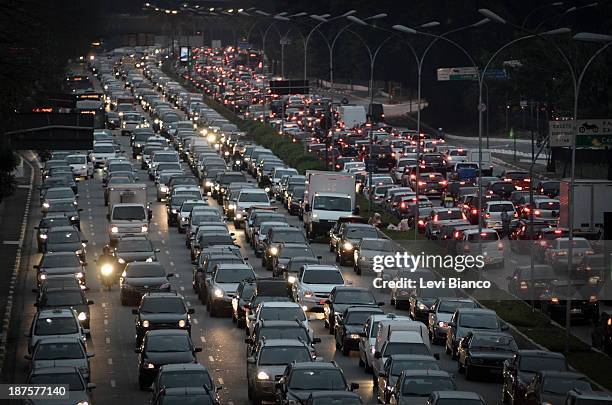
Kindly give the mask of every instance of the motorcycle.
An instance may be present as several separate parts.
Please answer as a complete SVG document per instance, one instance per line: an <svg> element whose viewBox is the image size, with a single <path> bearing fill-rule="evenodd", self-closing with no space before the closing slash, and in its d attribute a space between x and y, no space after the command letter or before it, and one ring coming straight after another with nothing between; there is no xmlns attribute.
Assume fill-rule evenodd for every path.
<svg viewBox="0 0 612 405"><path fill-rule="evenodd" d="M99 270L101 277L101 282L107 289L109 291L111 290L112 286L115 282L116 277L115 272L115 267L112 263L108 262L99 263Z"/></svg>

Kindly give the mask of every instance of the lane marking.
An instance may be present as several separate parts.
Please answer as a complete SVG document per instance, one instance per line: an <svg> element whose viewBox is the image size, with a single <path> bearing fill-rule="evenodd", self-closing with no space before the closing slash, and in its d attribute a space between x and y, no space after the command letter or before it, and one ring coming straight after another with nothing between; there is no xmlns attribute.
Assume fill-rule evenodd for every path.
<svg viewBox="0 0 612 405"><path fill-rule="evenodd" d="M206 343L206 338L203 336L201 336L200 339L202 343Z"/></svg>
<svg viewBox="0 0 612 405"><path fill-rule="evenodd" d="M108 337L105 338L106 344L110 344L110 338Z"/></svg>
<svg viewBox="0 0 612 405"><path fill-rule="evenodd" d="M7 245L20 245L21 242L18 240L14 241L2 241L2 244Z"/></svg>
<svg viewBox="0 0 612 405"><path fill-rule="evenodd" d="M180 290L183 291L185 291L185 287L184 286L180 286Z"/></svg>
<svg viewBox="0 0 612 405"><path fill-rule="evenodd" d="M196 323L196 326L199 322L197 318L194 318L193 321L195 325Z"/></svg>
<svg viewBox="0 0 612 405"><path fill-rule="evenodd" d="M104 302L100 305L104 308L106 307L106 303Z"/></svg>
<svg viewBox="0 0 612 405"><path fill-rule="evenodd" d="M108 358L107 361L109 365L113 365L113 361L112 358Z"/></svg>
<svg viewBox="0 0 612 405"><path fill-rule="evenodd" d="M111 379L110 382L111 387L115 388L116 386L116 381L113 379Z"/></svg>
<svg viewBox="0 0 612 405"><path fill-rule="evenodd" d="M177 278L180 278L180 274L175 274L176 279Z"/></svg>
<svg viewBox="0 0 612 405"><path fill-rule="evenodd" d="M220 377L219 376L218 381L220 385L224 385L224 381L223 378Z"/></svg>
<svg viewBox="0 0 612 405"><path fill-rule="evenodd" d="M169 250L165 250L165 254L170 255L170 254Z"/></svg>
<svg viewBox="0 0 612 405"><path fill-rule="evenodd" d="M174 266L175 265L173 261L171 261L169 262L170 266Z"/></svg>
<svg viewBox="0 0 612 405"><path fill-rule="evenodd" d="M213 356L211 354L209 357L209 361L212 362L214 362L215 361Z"/></svg>
<svg viewBox="0 0 612 405"><path fill-rule="evenodd" d="M105 326L108 325L108 320L106 319L104 319L104 324Z"/></svg>

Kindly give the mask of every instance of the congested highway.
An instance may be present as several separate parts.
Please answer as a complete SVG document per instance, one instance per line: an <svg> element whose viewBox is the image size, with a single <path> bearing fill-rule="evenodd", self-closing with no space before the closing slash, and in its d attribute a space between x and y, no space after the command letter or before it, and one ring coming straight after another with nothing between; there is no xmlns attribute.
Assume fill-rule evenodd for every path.
<svg viewBox="0 0 612 405"><path fill-rule="evenodd" d="M160 141L161 147L155 147L151 160L155 163L155 155L161 156L166 151L174 151L174 145L181 153L179 161L181 167L168 165L168 171L174 171L177 177L195 172L200 189L206 189L208 183L220 182L222 177L211 175L212 171L209 166L209 177L202 177L197 169L202 167L205 174L207 161L218 161L219 157L225 158L223 168L214 173L230 172L232 168L241 168L247 184L240 186L232 213L228 212L228 205L224 207L209 193L204 193L202 205L217 207L217 212L224 216L218 223L226 223L229 229L227 233L235 239L235 243L239 248L239 256L246 266L250 266L258 278L269 278L273 273L264 267L260 258L246 239L244 225L239 228L235 226L235 220L241 221L236 215L236 207L242 200L240 194L246 194L243 190L251 190L258 187L258 180L246 172L241 162L238 166L235 161L244 159L245 150L249 145L256 146L253 141L244 139L242 135L226 133L226 139L233 139L236 149L224 156L224 147L221 141L222 123L208 124L202 118L208 111L202 102L199 119L193 119L196 129L184 130L194 138L199 138L203 140L200 151L204 157L198 160L193 152L188 154L187 136L181 136L173 123L189 121L186 111L177 108L178 102L173 96L173 104L162 113L153 108L152 103L144 103L145 99L155 100L155 103L168 103L175 92L170 92L167 85L174 81L160 70L153 56L144 65L130 57L110 56L106 68L111 67L111 76L117 76L111 80L104 76L103 66L97 65L97 78L94 84L97 90L106 90L109 111L112 104L115 111L121 111L119 107L123 105L109 89L117 85L131 89L130 97L138 95L137 87L128 83L139 77L140 97L132 105L134 113L140 117L136 128L128 128L123 123L117 128L95 131L94 142L99 142L98 146L105 145L114 145L111 155L124 158L115 163L129 162L129 170L117 170L125 173L116 177L134 177L126 184L145 184L146 194L144 208L150 210L150 219L138 225L138 231L123 231L121 219L113 210L113 204L117 211L124 202L121 196L117 202L106 194L111 186L105 184L113 163L109 163L110 157L104 157L106 163L101 163L99 168L95 168L91 177L87 174L77 182L78 194L75 204L78 208L77 215L80 215L80 230L83 249L79 248L81 262L86 262L86 281L82 274L79 282L88 287L84 292L86 299L92 301L89 305L89 314L84 320L78 313L78 321L89 324L90 335L85 342L86 351L92 356L88 379L97 386L89 388L90 403L103 404L144 404L149 402L158 404L177 403L161 397L167 394L157 393L158 397L153 397L147 384L142 381L142 369L147 367L141 364L139 373L139 359L142 359L146 345L138 346L136 340L136 328L145 325L137 319L144 311L133 311L140 303L140 294L134 302L134 306L124 305L119 286L119 270L125 267L126 271L121 275L122 291L127 289L130 268L135 268L134 264L121 262L119 250L112 250L121 245L121 239L133 237L138 238L148 236L153 246L151 259L141 260L149 265L157 261L168 276L169 288L164 283L160 283L159 289L174 291L183 297L189 312L188 318L194 350L193 355L210 373L212 380L212 386L206 389L203 395L217 396L220 404L246 404L257 396L249 395L247 376L247 369L252 364L247 361L249 357L245 340L245 333L230 317L231 311L210 314L211 304L204 305L193 288L194 262L190 256L190 250L186 249L186 234L179 231L179 227L170 220L169 215L175 215L167 205L173 202L158 198L163 170L149 170L153 163L143 164L143 155L134 150L137 141L131 142L131 133L137 134L139 129L151 133L151 139L158 138L160 134L170 141L167 145ZM320 338L321 342L313 344L318 361L329 362L333 360L342 371L346 382L359 384L354 390L361 398L363 402L369 404L377 402L377 391L374 387L373 374L368 374L361 365L359 351L351 351L348 356L344 354L332 335L325 326L324 315L318 312L306 311L306 318L315 338ZM454 380L452 390L471 392L479 394L487 405L502 403L502 386L499 376L481 375L477 378L471 373L464 373L462 365L459 370L457 360L448 355L443 344L430 344L428 336L421 344L432 349L428 356L440 370L448 372ZM390 302L391 294L389 290L374 288L373 283L376 274L371 271L364 271L357 275L349 261L341 257L340 264L336 259L336 252L331 252L329 242L320 238L313 240L309 237L305 247L312 252L314 257L318 257L320 264L330 268L337 265L342 275L342 284L361 288L372 293L376 301L384 303L379 307L386 313L394 313L400 316L409 316L407 309L394 309ZM23 257L28 269L32 269L34 265L38 265L43 255L53 254L53 249L46 247L41 253L37 249L39 234L39 224L45 210L50 210L55 202L33 197L29 223L28 242L30 249ZM512 275L517 266L529 265L529 256L525 254L519 255L511 254L508 240L501 241L498 234L501 229L489 231L495 235L495 248L501 252L500 268L487 272L486 277L506 290L508 284L507 277ZM40 278L40 268L28 271L26 282L27 290L21 298L25 310L22 315L20 327L20 334L32 336L31 323L41 309L40 301L37 309L34 305L37 301L37 294L28 292L39 284L44 284L45 280ZM249 209L253 206L265 205L283 214L284 219L275 221L288 224L303 232L304 223L284 208L279 198L271 201L266 199L250 201ZM25 382L30 372L32 354L28 350L30 339L23 339L18 348L16 369L17 381ZM507 328L500 323L494 327L495 331L491 332L495 339L508 339L502 351L506 350L506 358L511 358L517 349L533 349L534 347L516 347L511 335L506 334ZM114 257L111 261L117 278L109 289L105 287L108 275L101 272L104 261L109 253ZM298 303L305 308L308 293L289 286L295 293L290 298L298 298ZM228 302L226 291L214 289L211 293ZM368 235L368 239L388 240L380 231L375 231L375 237ZM283 163L267 156L268 161L273 163L272 166L286 168ZM111 245L110 251L103 250L109 243L109 237L118 240L118 245ZM432 209L441 208L442 202L438 197L430 199L435 205ZM131 111L122 111L120 122L126 123ZM96 153L96 143L88 161L97 165L100 160L91 159ZM492 175L500 175L506 168L496 166ZM31 163L42 168L46 165L37 159ZM318 303L320 307L332 305L324 299ZM74 151L73 155L86 155L87 151ZM442 373L436 384L444 385ZM178 119L171 121L167 120L170 115L176 115ZM302 215L309 216L308 210L302 207ZM398 245L394 245L390 252L402 249ZM206 254L204 246L199 246L200 254ZM154 331L150 331L146 339L153 339ZM256 378L264 380L270 377L265 376L258 374ZM45 170L40 173L42 177L50 167L47 163ZM230 183L225 185L226 194L231 187ZM150 366L157 372L160 364ZM50 161L59 160L52 153ZM104 201L110 197L110 208ZM500 360L495 369L501 371ZM481 401L480 397L474 396L473 401ZM202 232L201 243L207 238ZM216 194L224 186L221 182L221 187L217 187ZM41 285L37 290L42 292L45 288ZM40 185L44 184L45 179L39 179ZM417 396L428 396L424 391ZM351 242L338 242L345 246ZM213 132L213 127L218 127L218 131ZM205 133L216 133L211 137ZM115 186L121 188L118 180ZM498 243L502 244L502 248L497 248ZM243 215L247 214L249 210L244 210ZM221 273L222 266L216 270ZM472 404L483 402L464 402ZM146 151L145 145L140 152ZM195 209L188 214L194 215ZM290 119L285 125L291 125ZM444 298L443 294L435 298ZM428 308L425 317L429 317ZM459 359L466 360L460 354ZM410 379L410 372L405 378ZM219 244L227 245L227 241ZM154 129L157 135L152 135ZM354 189L354 183L349 186ZM265 187L259 187L260 192ZM362 225L370 227L375 228L371 225ZM349 209L349 216L353 210ZM61 232L68 232L65 228ZM197 143L191 140L192 145ZM239 153L238 146L242 147ZM146 95L143 89L147 89Z"/></svg>

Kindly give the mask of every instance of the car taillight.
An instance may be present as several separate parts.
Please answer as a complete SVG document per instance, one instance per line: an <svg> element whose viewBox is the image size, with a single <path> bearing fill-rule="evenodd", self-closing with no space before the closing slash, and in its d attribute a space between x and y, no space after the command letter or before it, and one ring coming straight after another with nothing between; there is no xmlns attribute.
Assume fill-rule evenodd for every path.
<svg viewBox="0 0 612 405"><path fill-rule="evenodd" d="M419 220L418 223L419 226L423 226L424 225L424 221L423 220Z"/></svg>
<svg viewBox="0 0 612 405"><path fill-rule="evenodd" d="M498 243L497 248L499 251L503 251L504 247L503 243L499 242L501 243Z"/></svg>
<svg viewBox="0 0 612 405"><path fill-rule="evenodd" d="M459 231L455 231L454 234L454 238L457 239L459 238Z"/></svg>
<svg viewBox="0 0 612 405"><path fill-rule="evenodd" d="M421 181L419 181L418 184L420 186L424 186L428 183Z"/></svg>
<svg viewBox="0 0 612 405"><path fill-rule="evenodd" d="M441 181L438 183L443 186L446 186L447 185L447 181L445 180Z"/></svg>
<svg viewBox="0 0 612 405"><path fill-rule="evenodd" d="M473 214L477 214L478 210L477 212L477 209L472 209L471 212Z"/></svg>
<svg viewBox="0 0 612 405"><path fill-rule="evenodd" d="M406 208L406 203L404 202L403 201L400 205L401 208Z"/></svg>
<svg viewBox="0 0 612 405"><path fill-rule="evenodd" d="M535 210L534 213L534 215L539 216L541 215L541 212L539 210Z"/></svg>

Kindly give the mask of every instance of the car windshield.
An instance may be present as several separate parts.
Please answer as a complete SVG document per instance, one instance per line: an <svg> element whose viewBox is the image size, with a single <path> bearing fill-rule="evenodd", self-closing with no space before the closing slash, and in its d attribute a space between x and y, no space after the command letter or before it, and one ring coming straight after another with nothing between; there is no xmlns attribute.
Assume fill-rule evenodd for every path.
<svg viewBox="0 0 612 405"><path fill-rule="evenodd" d="M113 163L108 167L108 171L109 173L114 172L120 172L118 171L125 172L129 172L133 171L133 168L130 163Z"/></svg>
<svg viewBox="0 0 612 405"><path fill-rule="evenodd" d="M332 211L340 211L347 212L351 211L352 202L351 198L347 197L327 196L316 196L314 199L313 209L317 210Z"/></svg>
<svg viewBox="0 0 612 405"><path fill-rule="evenodd" d="M331 284L340 285L344 284L344 280L341 273L336 269L330 269L322 270L314 269L310 269L305 271L303 277L302 282L309 284Z"/></svg>
<svg viewBox="0 0 612 405"><path fill-rule="evenodd" d="M182 299L180 298L147 298L142 301L139 309L141 313L165 313L182 314L186 313L186 309Z"/></svg>
<svg viewBox="0 0 612 405"><path fill-rule="evenodd" d="M177 154L171 153L155 153L153 157L153 162L157 163L158 162L179 162L179 158Z"/></svg>
<svg viewBox="0 0 612 405"><path fill-rule="evenodd" d="M461 314L459 324L460 326L465 328L484 329L499 329L499 325L496 314L485 314L479 313L477 314Z"/></svg>
<svg viewBox="0 0 612 405"><path fill-rule="evenodd" d="M191 347L188 335L158 335L148 336L147 342L145 348L145 352L186 352L191 351Z"/></svg>
<svg viewBox="0 0 612 405"><path fill-rule="evenodd" d="M83 305L84 303L83 298L80 291L56 291L52 293L49 292L44 295L43 302L43 306L56 307L68 306Z"/></svg>
<svg viewBox="0 0 612 405"><path fill-rule="evenodd" d="M74 231L54 231L48 233L47 243L51 244L68 243L76 243L80 242L80 238L78 232Z"/></svg>
<svg viewBox="0 0 612 405"><path fill-rule="evenodd" d="M269 199L266 193L248 193L242 192L239 197L238 201L241 202L263 202L268 203Z"/></svg>
<svg viewBox="0 0 612 405"><path fill-rule="evenodd" d="M153 248L151 242L145 239L141 240L122 240L120 239L117 246L116 250L119 252L152 252Z"/></svg>
<svg viewBox="0 0 612 405"><path fill-rule="evenodd" d="M279 255L280 258L289 258L301 256L304 257L315 257L314 253L309 246L300 247L296 247L292 246L290 247L283 247Z"/></svg>
<svg viewBox="0 0 612 405"><path fill-rule="evenodd" d="M305 342L309 342L310 340L307 330L303 327L297 325L293 326L286 326L284 325L280 327L276 326L270 327L264 327L260 329L259 334L259 341L264 337L269 340L270 339L293 339L297 340L301 339Z"/></svg>
<svg viewBox="0 0 612 405"><path fill-rule="evenodd" d="M205 205L203 201L199 201L197 202L186 202L181 205L181 212L191 212L194 206L199 205Z"/></svg>
<svg viewBox="0 0 612 405"><path fill-rule="evenodd" d="M84 356L83 350L81 344L76 341L68 343L49 343L42 340L34 354L33 360L52 360L75 359L82 359Z"/></svg>
<svg viewBox="0 0 612 405"><path fill-rule="evenodd" d="M235 174L227 175L229 174L224 174L221 180L221 184L226 185L226 186L234 182L246 182L246 177L242 174Z"/></svg>
<svg viewBox="0 0 612 405"><path fill-rule="evenodd" d="M280 229L282 230L275 230L272 238L272 242L297 243L301 243L305 244L307 243L306 239L304 235L301 231L293 229L291 230L287 229L287 230Z"/></svg>
<svg viewBox="0 0 612 405"><path fill-rule="evenodd" d="M154 278L161 278L166 277L166 273L162 267L153 263L148 263L144 265L129 265L126 269L126 278L145 278L149 277Z"/></svg>
<svg viewBox="0 0 612 405"><path fill-rule="evenodd" d="M476 335L470 344L470 349L495 350L516 352L518 349L513 337L508 335Z"/></svg>
<svg viewBox="0 0 612 405"><path fill-rule="evenodd" d="M366 240L361 242L360 249L363 250L370 250L379 251L392 252L396 251L396 247L394 246L392 241L385 239L376 239L374 240Z"/></svg>
<svg viewBox="0 0 612 405"><path fill-rule="evenodd" d="M41 336L54 335L75 334L79 332L79 326L73 317L52 317L48 318L39 318L36 323L33 334Z"/></svg>
<svg viewBox="0 0 612 405"><path fill-rule="evenodd" d="M74 192L69 188L65 188L67 189L58 189L54 190L52 189L48 190L45 194L45 199L65 199L74 198Z"/></svg>
<svg viewBox="0 0 612 405"><path fill-rule="evenodd" d="M519 370L523 372L527 372L534 373L545 370L560 371L567 370L567 366L566 361L564 357L538 356L524 356L524 355L520 357L519 366Z"/></svg>
<svg viewBox="0 0 612 405"><path fill-rule="evenodd" d="M149 138L155 135L154 134L148 133L138 133L134 135L134 141L139 143L146 142L148 138Z"/></svg>
<svg viewBox="0 0 612 405"><path fill-rule="evenodd" d="M556 210L556 211L560 210L560 202L556 201L543 201L545 202L540 202L536 204L537 208L543 210Z"/></svg>
<svg viewBox="0 0 612 405"><path fill-rule="evenodd" d="M390 356L396 354L403 354L426 355L431 355L430 349L423 343L392 342L387 344L383 353L383 357Z"/></svg>
<svg viewBox="0 0 612 405"><path fill-rule="evenodd" d="M69 156L65 159L67 160L69 164L86 164L87 162L87 157L84 155L78 155L76 156Z"/></svg>
<svg viewBox="0 0 612 405"><path fill-rule="evenodd" d="M543 391L545 393L550 393L554 394L565 395L569 390L574 389L585 392L591 392L592 388L588 381L584 378L579 378L560 376L548 376L544 378Z"/></svg>
<svg viewBox="0 0 612 405"><path fill-rule="evenodd" d="M181 166L180 163L176 162L163 162L158 164L157 169L159 172L167 170L181 170Z"/></svg>
<svg viewBox="0 0 612 405"><path fill-rule="evenodd" d="M440 366L436 360L422 359L404 359L400 360L393 360L391 370L391 375L395 376L399 376L403 370L440 370Z"/></svg>
<svg viewBox="0 0 612 405"><path fill-rule="evenodd" d="M457 308L475 308L475 303L468 301L458 301L444 300L440 302L438 308L438 312L443 313L454 313Z"/></svg>
<svg viewBox="0 0 612 405"><path fill-rule="evenodd" d="M213 389L213 383L210 375L208 371L200 370L182 370L180 371L165 371L160 374L159 382L159 386L167 388L186 387L194 387L205 386L209 389Z"/></svg>
<svg viewBox="0 0 612 405"><path fill-rule="evenodd" d="M346 238L354 240L356 239L371 238L378 238L378 232L376 228L372 227L357 227L355 228L348 228L346 232Z"/></svg>
<svg viewBox="0 0 612 405"><path fill-rule="evenodd" d="M259 365L283 365L291 363L292 361L301 362L306 362L311 361L311 356L309 350L304 346L291 346L287 347L265 347L261 352L259 359Z"/></svg>
<svg viewBox="0 0 612 405"><path fill-rule="evenodd" d="M80 376L78 372L62 373L53 373L55 372L47 374L36 374L31 377L29 383L37 386L60 385L65 385L69 386L69 391L82 391L86 388L83 385L83 381Z"/></svg>
<svg viewBox="0 0 612 405"><path fill-rule="evenodd" d="M347 314L347 316L344 321L345 324L354 325L362 325L366 322L370 315L375 314L382 313L379 311L375 311L371 312L365 311L352 311Z"/></svg>
<svg viewBox="0 0 612 405"><path fill-rule="evenodd" d="M292 321L296 319L300 321L305 321L306 317L303 310L298 307L268 307L264 306L261 310L259 314L259 320L271 320Z"/></svg>
<svg viewBox="0 0 612 405"><path fill-rule="evenodd" d="M290 380L288 385L291 390L304 390L309 391L332 390L336 390L345 391L347 387L346 382L340 370L338 369L318 369L305 370L294 370L291 374Z"/></svg>
<svg viewBox="0 0 612 405"><path fill-rule="evenodd" d="M141 221L146 219L146 212L143 206L114 206L112 213L112 220L139 220Z"/></svg>
<svg viewBox="0 0 612 405"><path fill-rule="evenodd" d="M115 149L114 146L110 145L98 145L93 147L93 152L94 154L98 153L103 154L111 153L115 153Z"/></svg>
<svg viewBox="0 0 612 405"><path fill-rule="evenodd" d="M226 269L218 270L215 279L216 283L238 283L245 279L256 278L253 270L246 268L233 269L231 268L224 268Z"/></svg>
<svg viewBox="0 0 612 405"><path fill-rule="evenodd" d="M335 297L334 302L337 304L375 304L376 302L374 295L370 291L358 290L350 290L346 291L337 291Z"/></svg>
<svg viewBox="0 0 612 405"><path fill-rule="evenodd" d="M80 267L80 262L78 256L75 254L62 254L60 255L44 255L40 264L41 268L67 267Z"/></svg>
<svg viewBox="0 0 612 405"><path fill-rule="evenodd" d="M415 397L413 396L422 397L427 397L434 391L455 391L455 386L451 379L449 378L430 376L419 376L415 377L406 378L403 383L401 388L402 396Z"/></svg>
<svg viewBox="0 0 612 405"><path fill-rule="evenodd" d="M491 204L488 209L489 212L502 212L505 210L510 213L514 212L514 208L512 204Z"/></svg>
<svg viewBox="0 0 612 405"><path fill-rule="evenodd" d="M260 226L262 223L267 222L286 222L286 218L283 214L275 213L268 213L264 214L257 214L253 219L252 227L253 226Z"/></svg>

